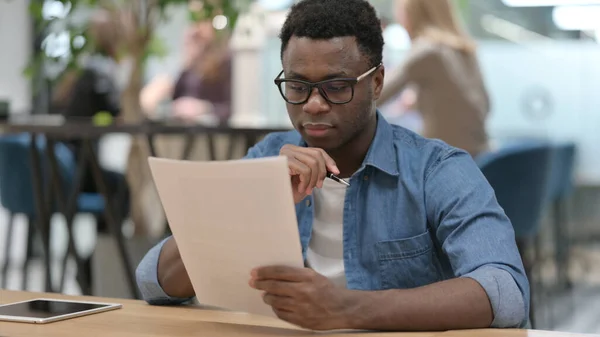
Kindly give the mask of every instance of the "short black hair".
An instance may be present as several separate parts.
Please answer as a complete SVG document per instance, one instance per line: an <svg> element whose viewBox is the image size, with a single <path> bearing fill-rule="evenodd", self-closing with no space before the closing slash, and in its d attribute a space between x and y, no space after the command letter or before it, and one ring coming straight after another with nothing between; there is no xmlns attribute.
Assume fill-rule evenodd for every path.
<svg viewBox="0 0 600 337"><path fill-rule="evenodd" d="M371 67L379 65L382 61L383 47L384 43L380 21L373 6L367 0L303 0L292 6L280 33L281 45L281 58L292 36L325 40L337 37L355 36L360 51L368 57Z"/></svg>

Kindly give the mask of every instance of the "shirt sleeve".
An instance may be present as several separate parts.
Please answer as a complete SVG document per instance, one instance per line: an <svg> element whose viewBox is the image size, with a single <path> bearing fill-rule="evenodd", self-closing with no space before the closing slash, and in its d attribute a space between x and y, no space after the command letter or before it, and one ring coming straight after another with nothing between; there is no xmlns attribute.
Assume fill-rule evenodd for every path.
<svg viewBox="0 0 600 337"><path fill-rule="evenodd" d="M136 272L136 280L143 299L150 304L157 305L172 305L181 304L192 299L193 298L178 298L167 295L162 288L158 280L158 264L159 258L162 248L170 237L165 239L149 250L137 267Z"/></svg>
<svg viewBox="0 0 600 337"><path fill-rule="evenodd" d="M450 149L431 165L425 177L425 189L428 220L433 226L442 250L448 258L456 277L468 277L478 282L486 292L493 310L494 318L491 326L495 328L524 327L528 324L529 303L530 295L529 285L515 239L515 235L511 222L497 202L494 191L472 159L466 152Z"/></svg>

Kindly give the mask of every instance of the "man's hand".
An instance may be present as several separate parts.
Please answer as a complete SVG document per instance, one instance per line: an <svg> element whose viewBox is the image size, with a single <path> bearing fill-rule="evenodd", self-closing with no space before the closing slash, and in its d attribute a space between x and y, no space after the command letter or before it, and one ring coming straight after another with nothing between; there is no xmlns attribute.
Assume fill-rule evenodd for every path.
<svg viewBox="0 0 600 337"><path fill-rule="evenodd" d="M295 203L298 203L308 195L312 194L312 190L316 187L321 189L328 170L334 174L340 174L335 162L323 149L317 148L308 148L291 145L283 145L280 151L280 155L288 157L288 162L289 172L291 177Z"/></svg>
<svg viewBox="0 0 600 337"><path fill-rule="evenodd" d="M271 306L278 317L286 321L304 328L315 330L321 330L344 329L350 326L349 314L354 306L351 291L336 286L327 278L308 268L297 268L278 266L257 268L251 273L250 287L264 291L263 298L264 302Z"/></svg>

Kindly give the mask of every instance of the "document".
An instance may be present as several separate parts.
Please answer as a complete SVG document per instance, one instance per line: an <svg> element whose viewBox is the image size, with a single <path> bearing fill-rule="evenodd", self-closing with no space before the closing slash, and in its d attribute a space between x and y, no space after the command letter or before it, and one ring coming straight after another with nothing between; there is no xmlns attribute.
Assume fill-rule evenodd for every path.
<svg viewBox="0 0 600 337"><path fill-rule="evenodd" d="M286 157L280 157L227 161L195 162L155 158L151 157L149 162L153 178L170 227L199 302L206 305L237 311L275 317L270 306L264 304L260 291L250 288L249 283L251 270L259 266L282 265L303 268L303 260Z"/></svg>

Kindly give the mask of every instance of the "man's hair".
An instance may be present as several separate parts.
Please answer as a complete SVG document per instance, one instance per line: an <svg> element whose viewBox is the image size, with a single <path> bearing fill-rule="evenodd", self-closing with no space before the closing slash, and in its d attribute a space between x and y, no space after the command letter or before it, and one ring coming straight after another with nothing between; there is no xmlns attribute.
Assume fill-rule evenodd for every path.
<svg viewBox="0 0 600 337"><path fill-rule="evenodd" d="M384 46L381 24L375 10L367 0L303 0L293 5L280 32L281 46L281 58L287 46L289 41L292 36L308 38L318 40L325 40L337 37L345 37L350 36L355 37L360 51L368 58L371 68L382 63L383 44Z"/></svg>

